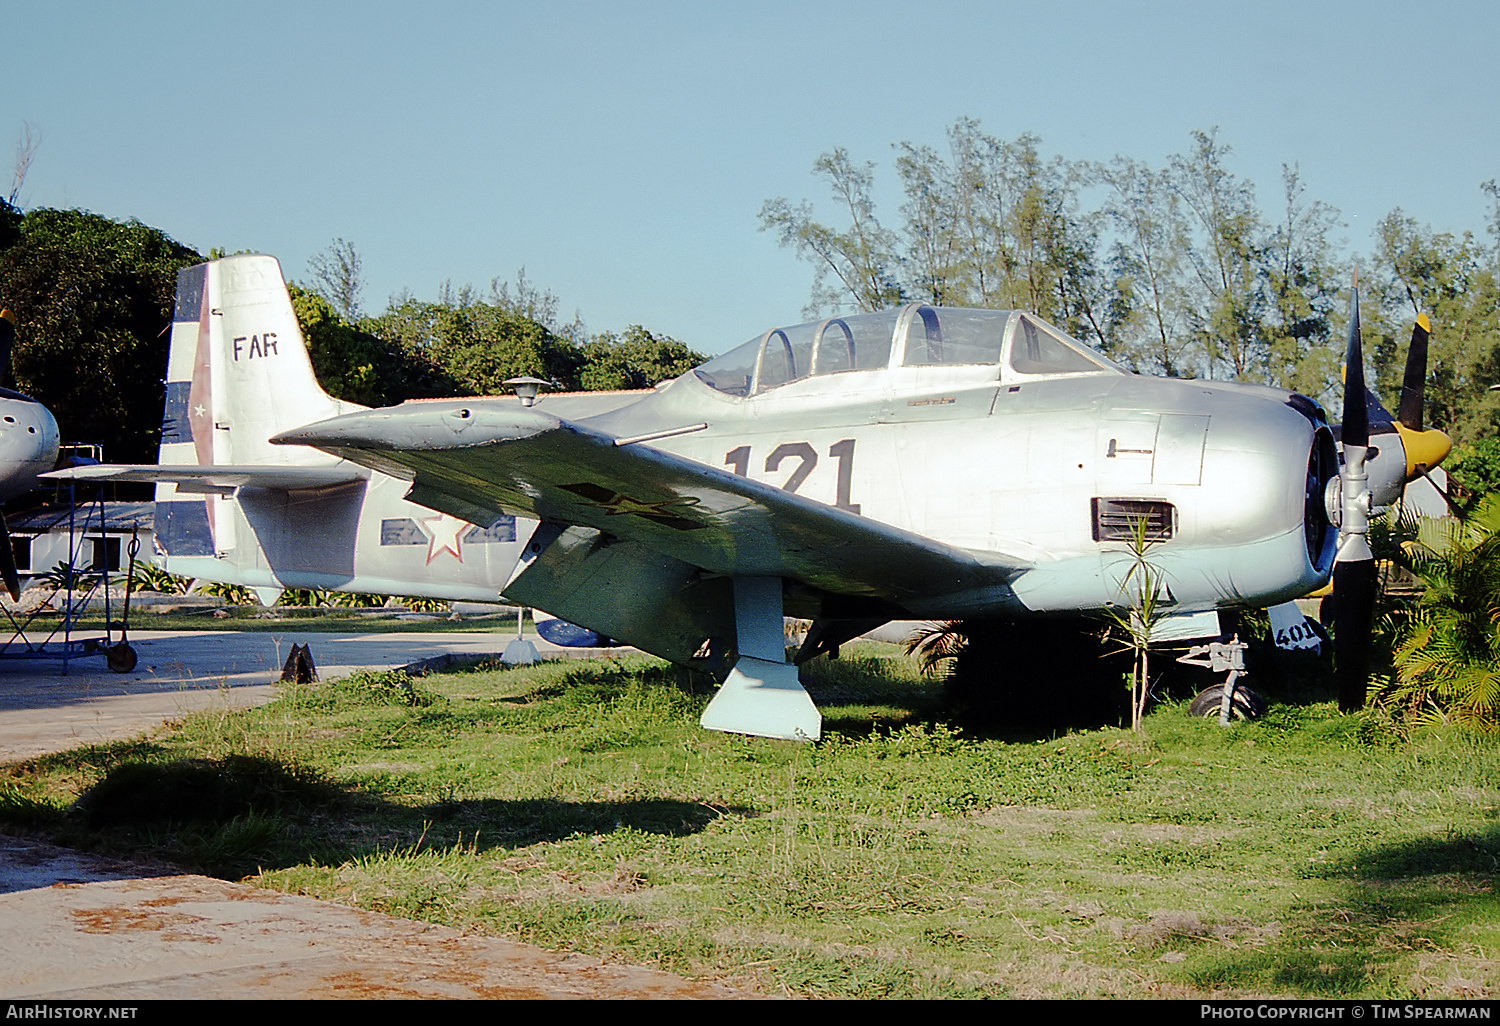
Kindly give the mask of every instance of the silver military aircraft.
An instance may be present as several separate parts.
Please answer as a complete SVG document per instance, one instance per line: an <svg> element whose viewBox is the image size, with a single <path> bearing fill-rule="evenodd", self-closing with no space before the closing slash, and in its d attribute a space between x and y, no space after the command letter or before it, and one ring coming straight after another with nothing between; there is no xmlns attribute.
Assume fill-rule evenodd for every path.
<svg viewBox="0 0 1500 1026"><path fill-rule="evenodd" d="M1339 591L1365 594L1364 518L1397 497L1411 470L1400 430L1382 410L1358 423L1366 408L1355 319L1343 439L1345 465L1322 408L1300 395L1252 385L1134 375L1026 311L949 309L924 304L773 329L678 378L646 391L541 395L523 380L516 396L417 401L372 411L328 397L317 384L276 260L251 254L213 261L179 273L159 465L70 469L62 476L158 481L156 540L163 566L186 576L243 584L268 597L289 587L518 602L724 680L701 720L707 728L785 738L817 739L822 720L785 655L784 614L814 621L797 663L893 618L1025 617L1104 610L1124 603L1132 537L1144 527L1174 617L1214 635L1218 609L1283 603L1326 583L1336 561L1357 568Z"/></svg>
<svg viewBox="0 0 1500 1026"><path fill-rule="evenodd" d="M38 487L38 475L56 468L59 450L59 430L53 415L46 407L27 396L8 388L0 387L0 504ZM20 585L8 528L0 512L0 576L13 599L19 599ZM14 316L9 309L0 309L0 379L9 374L15 334Z"/></svg>

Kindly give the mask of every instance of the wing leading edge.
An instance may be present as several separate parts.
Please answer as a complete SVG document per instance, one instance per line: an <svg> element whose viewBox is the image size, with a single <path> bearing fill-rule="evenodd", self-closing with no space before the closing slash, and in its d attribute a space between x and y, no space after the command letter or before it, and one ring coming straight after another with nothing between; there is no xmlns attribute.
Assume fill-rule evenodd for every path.
<svg viewBox="0 0 1500 1026"><path fill-rule="evenodd" d="M880 598L900 604L914 596L1008 593L1008 581L1027 566L1022 560L1000 562L639 443L631 443L529 407L477 400L428 402L343 415L276 435L274 443L306 445L411 482L409 500L476 522L499 513L521 514L547 522L588 526L610 537L634 542L706 570L730 576L791 578L832 593Z"/></svg>
<svg viewBox="0 0 1500 1026"><path fill-rule="evenodd" d="M229 494L239 487L253 486L294 490L324 488L352 483L369 478L369 471L363 466L310 467L254 465L117 465L100 464L68 468L39 476L63 480L151 483L171 482L175 484L179 492L197 492Z"/></svg>

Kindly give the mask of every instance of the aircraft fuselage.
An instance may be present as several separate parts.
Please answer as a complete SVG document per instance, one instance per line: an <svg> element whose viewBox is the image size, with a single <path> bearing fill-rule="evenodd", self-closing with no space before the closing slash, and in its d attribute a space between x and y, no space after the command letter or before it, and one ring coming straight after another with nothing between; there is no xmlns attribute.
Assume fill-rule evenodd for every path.
<svg viewBox="0 0 1500 1026"><path fill-rule="evenodd" d="M515 396L424 401L369 412L329 399L313 382L273 264L226 261L222 278L180 285L161 464L240 465L246 476L161 485L157 537L169 570L264 588L305 587L464 599L554 596L556 614L622 638L618 623L590 623L590 589L713 589L712 577L778 576L776 550L800 544L795 531L725 482L742 477L904 533L905 544L935 548L942 567L981 566L997 571L883 588L865 568L818 570L788 583L787 612L820 617L843 597L881 595L884 611L922 617L1085 611L1120 603L1138 528L1175 612L1276 603L1326 581L1335 547L1323 492L1338 463L1323 412L1310 400L1264 387L1135 376L1026 313L911 307L773 330L652 391L542 395L528 412ZM592 475L586 458L543 494L526 474L547 473L543 451L529 472L510 468L507 446L549 431L584 433L608 448L674 454L704 469L662 486L645 460L623 476ZM569 550L567 584L516 583L535 555L553 544ZM860 545L862 527L812 512L811 545ZM581 571L617 538L635 544L628 571ZM326 469L331 484L302 487L272 474L295 464ZM538 535L540 519L571 528ZM672 600L687 617L695 599Z"/></svg>

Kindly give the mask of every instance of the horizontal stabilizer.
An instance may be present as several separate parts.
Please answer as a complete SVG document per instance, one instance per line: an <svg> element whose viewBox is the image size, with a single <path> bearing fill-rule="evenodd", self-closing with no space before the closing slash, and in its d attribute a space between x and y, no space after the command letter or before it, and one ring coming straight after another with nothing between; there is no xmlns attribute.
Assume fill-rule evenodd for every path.
<svg viewBox="0 0 1500 1026"><path fill-rule="evenodd" d="M210 492L227 493L244 486L291 490L327 488L369 479L370 473L366 468L349 464L332 466L200 465L92 465L69 468L39 475L44 478L62 480L154 483L163 482L175 483L179 492Z"/></svg>

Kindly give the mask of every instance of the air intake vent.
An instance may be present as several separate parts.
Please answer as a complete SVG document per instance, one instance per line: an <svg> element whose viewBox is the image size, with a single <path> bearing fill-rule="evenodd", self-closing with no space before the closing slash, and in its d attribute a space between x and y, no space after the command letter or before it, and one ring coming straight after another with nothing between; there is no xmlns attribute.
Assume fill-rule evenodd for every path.
<svg viewBox="0 0 1500 1026"><path fill-rule="evenodd" d="M1091 500L1093 516L1093 536L1095 541L1132 541L1144 525L1144 540L1154 542L1170 539L1175 531L1175 509L1171 503L1155 500L1095 497Z"/></svg>

